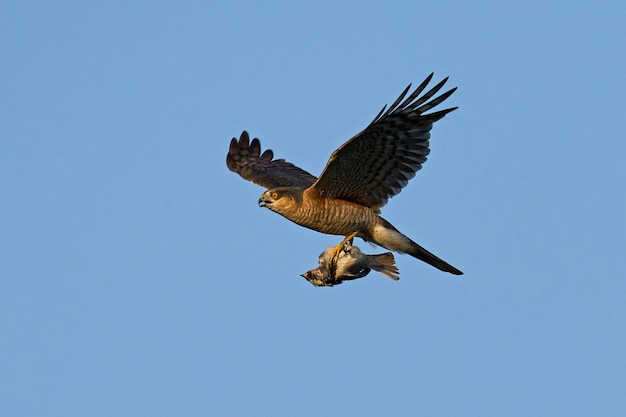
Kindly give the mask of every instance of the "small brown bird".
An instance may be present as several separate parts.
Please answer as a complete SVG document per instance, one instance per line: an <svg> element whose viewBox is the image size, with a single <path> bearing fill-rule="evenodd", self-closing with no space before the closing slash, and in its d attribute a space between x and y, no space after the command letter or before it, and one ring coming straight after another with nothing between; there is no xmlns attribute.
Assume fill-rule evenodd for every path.
<svg viewBox="0 0 626 417"><path fill-rule="evenodd" d="M332 154L319 178L282 159L273 160L273 153L270 149L262 153L259 140L255 138L251 142L248 133L244 131L239 140L233 138L227 156L227 167L245 179L269 189L259 198L259 205L267 208L302 226L324 233L346 236L345 240L335 248L335 257L342 248L344 243L356 236L390 250L411 255L443 271L458 275L462 272L425 249L400 232L378 214L388 199L399 193L425 162L429 153L430 130L434 124L457 107L426 113L452 95L456 87L432 99L446 82L447 77L422 95L434 74L430 74L405 100L410 84L389 108L384 107L366 128L344 144Z"/></svg>
<svg viewBox="0 0 626 417"><path fill-rule="evenodd" d="M317 268L312 269L301 275L311 283L316 286L333 286L348 280L352 280L364 277L372 270L379 272L394 280L398 280L398 269L395 265L395 260L393 254L389 252L377 255L369 255L365 254L357 247L346 243L336 256L335 253L335 247L330 246L323 252L319 256Z"/></svg>

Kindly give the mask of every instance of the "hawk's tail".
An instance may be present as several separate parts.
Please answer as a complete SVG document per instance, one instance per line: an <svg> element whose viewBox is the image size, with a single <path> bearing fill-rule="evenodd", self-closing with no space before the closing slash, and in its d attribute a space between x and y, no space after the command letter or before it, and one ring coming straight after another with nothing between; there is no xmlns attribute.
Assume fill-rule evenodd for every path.
<svg viewBox="0 0 626 417"><path fill-rule="evenodd" d="M431 265L445 272L448 272L455 275L461 275L464 273L436 256L427 250L411 240L411 245L410 249L406 253Z"/></svg>
<svg viewBox="0 0 626 417"><path fill-rule="evenodd" d="M431 265L445 272L457 275L463 275L461 271L439 258L401 233L386 220L380 218L382 223L375 226L371 235L371 241L389 250L396 251L402 253L406 253Z"/></svg>

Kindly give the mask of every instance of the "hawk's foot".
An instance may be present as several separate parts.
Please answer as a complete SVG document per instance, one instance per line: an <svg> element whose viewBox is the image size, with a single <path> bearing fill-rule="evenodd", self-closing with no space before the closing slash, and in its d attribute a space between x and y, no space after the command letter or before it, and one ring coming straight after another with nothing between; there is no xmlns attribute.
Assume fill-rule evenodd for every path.
<svg viewBox="0 0 626 417"><path fill-rule="evenodd" d="M329 265L332 269L336 265L336 261L337 261L342 250L344 250L346 245L351 246L354 238L359 232L354 232L344 238L342 242L338 245L334 247L332 254L329 261Z"/></svg>

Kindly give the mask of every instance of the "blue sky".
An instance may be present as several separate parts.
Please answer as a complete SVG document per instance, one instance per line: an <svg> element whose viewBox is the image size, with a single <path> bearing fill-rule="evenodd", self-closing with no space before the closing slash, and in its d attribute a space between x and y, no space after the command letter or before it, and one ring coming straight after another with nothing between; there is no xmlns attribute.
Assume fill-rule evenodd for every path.
<svg viewBox="0 0 626 417"><path fill-rule="evenodd" d="M69 2L4 1L0 6L0 254L0 416L238 416L242 415L619 416L626 414L626 283L623 265L626 249L626 130L622 121L626 88L626 5L619 1L577 2L345 2ZM383 216L416 241L465 272L463 277L450 276L408 256L396 255L401 278L397 283L377 274L332 288L314 288L298 275L315 266L319 252L340 239L301 228L256 205L263 190L226 170L225 157L230 139L246 129L280 157L318 175L331 152L368 124L385 103L391 103L409 82L419 83L430 72L460 88L447 102L460 108L435 125L429 160L410 184L383 209ZM360 241L356 244L371 254L380 251Z"/></svg>

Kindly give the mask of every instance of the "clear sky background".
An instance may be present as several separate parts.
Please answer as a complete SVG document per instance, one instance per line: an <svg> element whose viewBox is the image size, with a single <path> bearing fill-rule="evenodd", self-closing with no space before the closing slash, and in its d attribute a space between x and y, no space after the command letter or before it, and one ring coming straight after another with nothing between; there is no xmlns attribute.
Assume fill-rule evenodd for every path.
<svg viewBox="0 0 626 417"><path fill-rule="evenodd" d="M3 1L0 11L0 416L626 416L626 132L624 118L626 83L626 4L622 1L353 1L312 2L108 1ZM279 156L319 175L330 153L371 121L385 103L391 103L409 82L420 83L431 71L459 89L446 103L460 108L434 126L429 161L408 186L384 208L383 215L410 237L466 273L462 278L443 273L406 255L396 255L401 277L397 283L379 274L331 288L315 288L298 275L315 266L320 252L341 239L299 227L256 204L263 190L226 170L225 157L230 139L246 129ZM368 253L382 252L357 240Z"/></svg>

